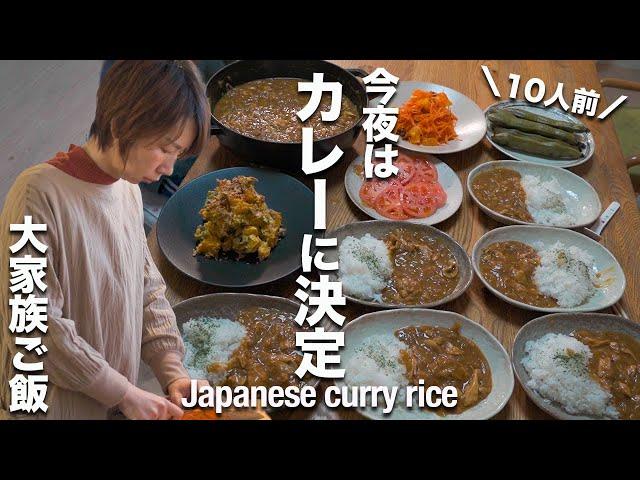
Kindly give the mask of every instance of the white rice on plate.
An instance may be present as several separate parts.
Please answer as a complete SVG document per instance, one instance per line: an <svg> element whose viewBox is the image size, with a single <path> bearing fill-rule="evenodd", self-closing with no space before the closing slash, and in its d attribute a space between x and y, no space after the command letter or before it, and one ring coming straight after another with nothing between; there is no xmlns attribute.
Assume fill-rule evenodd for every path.
<svg viewBox="0 0 640 480"><path fill-rule="evenodd" d="M226 318L209 317L203 316L198 318L191 319L183 324L183 338L185 346L185 355L183 363L192 378L206 379L215 384L221 380L207 372L207 366L212 363L226 362L245 336L246 330L244 326Z"/></svg>
<svg viewBox="0 0 640 480"><path fill-rule="evenodd" d="M341 241L339 248L339 275L344 293L358 298L382 302L381 293L392 274L392 266L387 246L384 242L367 233L359 239L349 235Z"/></svg>
<svg viewBox="0 0 640 480"><path fill-rule="evenodd" d="M390 387L397 386L401 387L408 385L408 380L405 376L406 368L399 362L400 350L405 349L406 345L392 335L373 335L365 339L356 349L356 353L345 363L345 383L354 386L385 386Z"/></svg>
<svg viewBox="0 0 640 480"><path fill-rule="evenodd" d="M527 386L535 390L547 400L559 403L569 414L601 417L618 418L618 412L610 403L612 396L590 377L588 370L589 360L593 355L589 347L573 337L562 334L548 333L538 340L525 342L525 355L522 360L522 364L530 377Z"/></svg>
<svg viewBox="0 0 640 480"><path fill-rule="evenodd" d="M547 181L543 181L538 177L534 175L524 175L521 180L521 184L526 194L526 206L536 223L546 225L568 227L575 225L575 220L577 213L570 207L565 198L565 193L557 179L554 177Z"/></svg>
<svg viewBox="0 0 640 480"><path fill-rule="evenodd" d="M560 307L569 308L581 305L595 293L596 289L594 282L596 281L593 257L583 250L575 246L566 247L563 243L557 242L546 249L540 241L533 245L540 257L540 265L535 269L533 279L540 292L556 299Z"/></svg>

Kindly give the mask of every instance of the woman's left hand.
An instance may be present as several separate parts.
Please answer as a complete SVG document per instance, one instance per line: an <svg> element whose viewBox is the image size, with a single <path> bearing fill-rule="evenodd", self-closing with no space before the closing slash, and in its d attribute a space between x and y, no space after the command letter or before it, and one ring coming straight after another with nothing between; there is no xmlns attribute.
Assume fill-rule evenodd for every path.
<svg viewBox="0 0 640 480"><path fill-rule="evenodd" d="M170 400L175 404L182 408L183 408L181 401L184 398L190 399L191 395L191 383L192 379L186 377L180 378L170 383L167 388ZM203 386L211 386L207 380L203 380L197 379L197 391L199 392Z"/></svg>

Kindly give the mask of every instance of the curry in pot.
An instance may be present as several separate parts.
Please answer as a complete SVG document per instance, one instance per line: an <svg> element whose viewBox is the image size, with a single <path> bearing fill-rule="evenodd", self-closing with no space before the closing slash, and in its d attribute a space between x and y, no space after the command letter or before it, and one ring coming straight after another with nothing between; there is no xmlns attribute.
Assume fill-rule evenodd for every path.
<svg viewBox="0 0 640 480"><path fill-rule="evenodd" d="M354 103L346 96L342 94L340 116L334 122L322 122L321 112L330 110L331 102L331 93L323 92L319 106L312 116L304 122L300 121L297 112L303 109L308 102L310 96L308 92L298 92L298 83L305 79L285 78L269 78L251 81L237 86L228 91L213 107L213 114L222 124L244 135L266 141L293 143L302 141L302 127L312 127L314 140L319 140L337 135L353 127L360 118L360 114Z"/></svg>

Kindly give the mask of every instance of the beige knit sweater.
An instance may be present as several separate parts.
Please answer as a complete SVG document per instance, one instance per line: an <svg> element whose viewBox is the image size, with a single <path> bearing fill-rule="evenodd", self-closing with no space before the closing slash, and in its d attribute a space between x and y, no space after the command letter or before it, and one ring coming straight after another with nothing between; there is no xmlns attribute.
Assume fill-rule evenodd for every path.
<svg viewBox="0 0 640 480"><path fill-rule="evenodd" d="M46 402L49 406L46 419L105 419L110 408L120 403L128 384L136 384L140 358L150 365L164 389L172 380L189 376L182 364L184 347L176 325L174 313L164 295L165 284L150 255L145 238L140 188L121 179L107 186L80 180L45 162L30 168L21 174L7 196L0 218L0 408L6 416L9 409L10 394L9 381L15 373L12 362L15 351L15 337L8 329L11 314L7 299L13 296L9 290L9 246L18 240L20 234L9 232L10 223L23 223L24 215L32 215L34 223L47 223L49 232L36 235L47 246L48 269L46 277L48 304L48 331L42 338L49 351L42 357L32 356L31 361L43 361L49 384ZM43 256L36 250L25 249L13 256Z"/></svg>

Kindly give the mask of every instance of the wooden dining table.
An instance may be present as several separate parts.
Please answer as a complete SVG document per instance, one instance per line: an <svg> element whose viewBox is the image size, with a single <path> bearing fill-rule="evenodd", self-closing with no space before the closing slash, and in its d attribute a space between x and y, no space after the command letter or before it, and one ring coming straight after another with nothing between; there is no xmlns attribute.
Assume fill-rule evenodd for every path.
<svg viewBox="0 0 640 480"><path fill-rule="evenodd" d="M443 61L409 60L341 60L333 62L343 67L359 67L369 71L381 66L402 80L424 81L449 87L462 93L473 100L483 109L495 102L507 99L511 86L510 73L520 74L522 80L518 98L523 98L522 89L526 79L537 77L547 85L547 99L559 81L564 84L565 100L570 101L576 88L594 89L601 94L598 113L613 99L604 99L594 61L462 60ZM599 120L585 115L579 117L591 129L595 142L595 153L589 161L570 170L587 180L597 190L604 209L613 200L620 202L621 207L604 231L601 242L618 260L626 276L626 287L623 297L614 308L602 311L626 316L634 321L640 321L640 214L612 119ZM515 307L498 298L486 289L478 278L474 278L470 288L459 298L438 308L464 315L488 329L510 353L517 333L526 322L543 314ZM168 262L159 249L154 227L148 237L150 251L167 285L166 296L172 305L192 297L217 292L239 291L291 298L297 289L296 279L298 272L272 283L256 287L232 290L199 283L183 274ZM345 224L370 219L349 201L344 185L345 171L352 159L364 152L364 139L362 133L351 150L345 152L341 161L326 172L327 184L327 227L329 231ZM501 225L484 214L477 206L464 187L464 197L459 212L435 226L450 235L470 253L477 240L488 231ZM484 139L466 151L438 156L456 172L465 187L468 173L478 164L506 158ZM251 160L237 157L214 137L189 171L184 183L208 172L233 166L246 165ZM323 391L331 381L322 380L318 389L318 405L310 409L284 410L272 413L273 419L363 419L357 411L342 408L330 410L321 402ZM547 419L551 418L528 399L524 391L516 380L512 397L495 419ZM350 321L374 309L348 302L339 311ZM502 97L494 97L481 68L485 64L490 70ZM301 174L297 177L312 188L312 180Z"/></svg>

